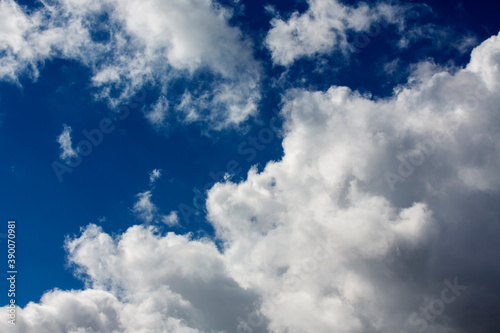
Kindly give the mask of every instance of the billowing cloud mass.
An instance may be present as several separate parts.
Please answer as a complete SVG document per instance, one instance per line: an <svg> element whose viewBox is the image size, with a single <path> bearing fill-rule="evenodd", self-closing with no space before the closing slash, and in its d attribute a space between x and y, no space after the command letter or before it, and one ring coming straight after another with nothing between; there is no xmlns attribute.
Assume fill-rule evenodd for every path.
<svg viewBox="0 0 500 333"><path fill-rule="evenodd" d="M468 66L451 73L431 63L420 63L406 85L397 88L391 98L371 99L345 87L334 86L323 92L289 90L282 111L285 122L284 155L281 161L268 163L262 172L252 169L242 183L225 182L216 184L209 192L207 202L208 217L221 243L220 249L209 239L194 240L187 235L159 234L151 227L133 226L115 240L93 224L84 229L81 235L67 240L66 245L70 262L89 285L85 291L50 291L37 303L31 303L19 312L18 332L434 332L497 332L500 328L495 316L499 311L500 298L498 261L499 245L500 133L500 35L491 37L473 51ZM6 322L0 321L1 331L6 330Z"/></svg>
<svg viewBox="0 0 500 333"><path fill-rule="evenodd" d="M75 60L89 67L92 72L92 85L97 88L97 96L106 100L113 106L128 99L146 85L161 88L161 96L151 110L145 110L147 118L155 125L161 124L169 110L173 110L182 121L207 121L214 129L237 125L255 113L259 98L260 65L253 59L251 46L239 29L229 25L228 21L232 15L231 11L209 0L175 1L152 0L148 1L129 0L125 1L109 0L102 1L90 0L79 1L67 0L41 1L41 7L29 13L12 0L5 0L0 3L0 79L18 82L22 74L36 79L44 62L57 58ZM181 98L169 94L171 84L184 85L185 91Z"/></svg>
<svg viewBox="0 0 500 333"><path fill-rule="evenodd" d="M500 37L495 35L474 50L469 66L452 75L429 63L419 64L408 85L398 88L390 99L372 100L345 87L331 87L327 92L289 91L283 110L287 131L283 144L284 154L282 161L269 163L261 173L251 170L246 181L236 184L229 182L218 184L210 191L207 206L217 234L224 242L224 257L235 279L243 286L259 289L263 297L262 315L269 320L269 331L278 332L475 332L498 330L498 322L488 320L487 311L470 314L464 309L478 307L485 302L497 312L500 299L496 282L500 274L495 256L499 249L497 240L500 235L498 202L500 155L499 73Z"/></svg>
<svg viewBox="0 0 500 333"><path fill-rule="evenodd" d="M172 233L162 237L155 234L151 228L135 226L122 235L119 240L114 240L95 225L89 225L79 238L67 240L66 246L70 256L70 262L78 266L78 272L86 276L89 288L83 291L65 291L55 290L45 294L39 304L30 303L26 308L17 312L20 320L16 327L19 332L55 333L60 332L212 332L231 331L237 324L237 318L246 315L246 307L251 308L257 300L257 293L242 288L228 275L221 255L213 243L207 240L190 240L189 236L176 235Z"/></svg>

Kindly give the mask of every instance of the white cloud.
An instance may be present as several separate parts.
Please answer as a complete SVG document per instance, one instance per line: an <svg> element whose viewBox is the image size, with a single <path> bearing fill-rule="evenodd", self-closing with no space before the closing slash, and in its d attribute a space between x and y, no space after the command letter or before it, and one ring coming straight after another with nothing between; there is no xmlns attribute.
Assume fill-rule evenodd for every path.
<svg viewBox="0 0 500 333"><path fill-rule="evenodd" d="M256 106L259 100L260 65L253 58L251 46L239 29L228 24L232 12L209 0L171 1L152 0L147 2L135 0L120 1L112 0L101 1L91 0L80 1L62 0L42 3L42 7L28 14L12 0L5 0L0 5L0 51L4 52L0 60L0 79L17 82L24 73L36 78L41 64L57 57L79 61L93 71L92 84L99 88L97 96L108 100L113 107L127 100L147 84L152 83L166 93L172 82L187 81L186 92L191 94L193 102L184 109L179 105L171 105L168 94L158 101L149 118L154 123L161 122L168 109L197 113L195 119L183 117L184 121L196 120L209 122L215 129L237 125L256 113ZM208 79L198 80L201 72L210 74ZM100 39L96 38L97 32L106 37Z"/></svg>
<svg viewBox="0 0 500 333"><path fill-rule="evenodd" d="M146 113L146 117L151 124L157 127L161 127L165 124L165 120L168 114L169 107L169 103L167 99L163 96L161 96L152 108Z"/></svg>
<svg viewBox="0 0 500 333"><path fill-rule="evenodd" d="M138 201L134 205L132 210L143 222L148 224L152 223L156 216L158 209L151 201L151 195L152 197L151 191L148 191L137 194Z"/></svg>
<svg viewBox="0 0 500 333"><path fill-rule="evenodd" d="M30 19L14 1L8 0L0 2L0 49L5 55L0 58L0 78L17 82L17 77L20 72L26 71L29 67L36 72L36 59L32 57L33 50L36 46L30 47L25 37L28 33L34 30L40 20L40 16L35 16ZM41 53L45 53L46 50L40 50Z"/></svg>
<svg viewBox="0 0 500 333"><path fill-rule="evenodd" d="M39 76L39 67L46 61L58 57L73 59L80 61L87 65L95 63L97 56L105 51L109 47L92 41L87 23L82 16L83 12L73 13L63 10L64 1L53 7L46 6L29 14L13 0L5 0L0 5L0 45L0 50L4 53L0 59L0 79L7 80L19 83L20 76L26 74L35 79ZM97 9L95 5L88 7L88 16L95 16Z"/></svg>
<svg viewBox="0 0 500 333"><path fill-rule="evenodd" d="M153 169L149 174L149 181L150 185L154 185L155 182L161 177L162 171L161 169Z"/></svg>
<svg viewBox="0 0 500 333"><path fill-rule="evenodd" d="M150 190L137 194L137 200L132 209L132 211L136 216L139 219L145 224L148 225L154 223L163 223L170 227L179 226L179 219L178 215L176 211L172 211L167 215L162 214L160 210L152 201L152 191L156 182L161 176L162 170L158 169L153 169L149 174L149 182Z"/></svg>
<svg viewBox="0 0 500 333"><path fill-rule="evenodd" d="M245 181L236 184L228 180L217 184L209 191L207 202L208 217L221 243L219 250L212 239L193 240L189 235L158 234L153 227L133 226L115 240L95 225L87 226L79 237L68 239L66 246L70 261L87 283L86 291L55 291L47 293L39 304L31 303L19 311L19 332L114 332L349 332L411 332L422 328L410 317L429 310L424 307L442 295L445 279L469 286L456 301L446 305L446 311L425 322L428 332L498 331L498 324L490 314L500 311L497 263L500 212L497 203L500 196L500 116L500 35L492 37L473 50L470 65L451 74L427 62L417 67L408 84L397 88L391 98L371 99L347 88L335 86L324 92L289 90L282 110L285 121L284 155L281 161L269 162L261 173L252 168ZM138 196L147 217L153 211L148 190ZM490 311L469 311L486 303ZM387 181L387 172L399 177L392 183ZM1 321L0 328L6 330L7 322Z"/></svg>
<svg viewBox="0 0 500 333"><path fill-rule="evenodd" d="M355 6L346 5L336 0L308 0L309 7L306 13L300 14L296 12L286 21L276 16L271 22L272 27L266 38L266 44L271 52L273 61L281 65L289 65L299 58L313 56L318 54L327 53L338 50L345 54L351 53L355 48L347 40L347 31L359 32L368 31L374 23L381 21L394 24L403 25L404 7L378 3L372 7L365 3L361 3Z"/></svg>
<svg viewBox="0 0 500 333"><path fill-rule="evenodd" d="M254 302L258 302L255 292L243 289L228 275L222 258L214 244L207 240L191 240L189 236L181 236L170 233L161 237L153 229L140 226L131 227L117 239L113 239L95 225L89 225L78 238L67 240L66 246L71 264L79 266L79 273L86 277L88 288L84 291L64 291L56 290L46 293L38 304L30 303L23 309L18 309L17 332L59 333L68 332L232 332L237 324L237 318L246 316L246 307L251 309ZM6 322L1 321L0 328L7 330Z"/></svg>
<svg viewBox="0 0 500 333"><path fill-rule="evenodd" d="M452 48L456 49L461 53L469 52L477 43L473 35L465 36L459 36L450 27L437 25L425 21L426 17L432 17L432 9L424 4L402 2L398 3L374 2L370 4L359 2L354 5L350 5L338 0L308 0L308 9L303 13L294 12L290 17L285 20L273 10L268 11L275 17L271 20L271 28L266 37L265 44L271 53L273 62L278 65L289 66L299 59L304 58L311 58L319 55L336 54L348 57L354 52L358 52L368 46L374 38L387 38L388 34L382 35L385 31L396 32L399 40L395 43L399 49L406 49L424 39L433 44L436 50L448 50Z"/></svg>
<svg viewBox="0 0 500 333"><path fill-rule="evenodd" d="M179 219L178 215L176 211L172 211L169 215L164 215L162 218L162 222L168 225L169 226L175 226L179 224Z"/></svg>
<svg viewBox="0 0 500 333"><path fill-rule="evenodd" d="M468 70L480 76L486 83L488 90L494 91L498 89L500 84L499 79L500 70L498 53L500 52L499 37L495 36L482 43L472 51L471 60L467 67ZM477 105L472 105L472 107L477 107Z"/></svg>
<svg viewBox="0 0 500 333"><path fill-rule="evenodd" d="M223 240L224 258L235 280L242 285L260 290L263 297L262 312L270 322L269 331L316 332L383 332L415 331L420 328L408 318L442 291L444 279L482 283L481 287L470 287L461 301L470 306L482 297L500 300L494 281L499 276L483 279L496 265L494 254L500 249L494 239L500 236L497 226L500 215L497 205L488 205L487 200L499 200L500 178L497 171L500 166L500 119L498 115L500 72L500 36L493 36L473 51L470 65L452 75L436 66L426 64L418 65L409 85L398 88L391 99L372 100L344 87L331 87L327 92L289 91L284 108L287 132L283 141L284 155L282 161L269 163L261 173L251 170L245 182L235 184L228 181L215 185L208 195L207 208L217 235ZM430 332L459 332L465 321L476 328L488 321L486 314L480 319L470 317L456 305L449 305L444 316L428 323ZM392 188L384 176L388 171L399 177ZM470 250L484 253L479 264L468 254ZM499 327L490 320L488 327Z"/></svg>
<svg viewBox="0 0 500 333"><path fill-rule="evenodd" d="M60 145L60 147L62 151L60 155L60 158L64 160L69 160L74 157L78 156L78 152L73 148L71 135L72 129L71 127L65 124L63 126L63 132L58 136L57 141Z"/></svg>

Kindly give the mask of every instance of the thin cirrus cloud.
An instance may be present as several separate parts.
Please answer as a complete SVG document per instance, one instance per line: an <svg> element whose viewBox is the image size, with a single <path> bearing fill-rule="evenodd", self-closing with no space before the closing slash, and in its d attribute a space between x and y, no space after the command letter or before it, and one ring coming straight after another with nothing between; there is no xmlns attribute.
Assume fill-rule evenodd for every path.
<svg viewBox="0 0 500 333"><path fill-rule="evenodd" d="M146 117L155 125L161 125L165 120L165 114L170 110L175 111L181 120L189 122L200 121L207 122L215 129L236 126L256 113L256 108L260 98L260 65L253 58L251 45L238 28L230 26L231 11L208 0L178 1L117 1L113 0L99 1L92 0L78 1L67 0L43 1L40 8L28 12L12 0L7 0L0 3L0 79L20 83L20 76L28 76L35 80L39 75L40 67L47 61L58 58L76 60L89 68L92 72L91 83L96 90L95 96L105 100L114 107L128 99L146 85L153 85L161 90L161 96L153 108L146 109ZM181 82L188 82L180 99L169 94L169 85ZM201 83L198 78L199 73L209 73L211 78ZM171 98L178 99L171 103Z"/></svg>
<svg viewBox="0 0 500 333"><path fill-rule="evenodd" d="M190 235L162 234L153 226L138 225L113 238L94 224L83 228L81 234L65 240L69 260L88 287L84 290L47 292L39 303L30 303L18 312L19 332L393 332L495 332L500 328L491 313L498 313L500 301L498 259L500 231L497 224L499 216L500 119L498 113L500 101L500 35L491 37L473 50L469 64L450 72L427 61L415 66L410 80L387 99L370 99L346 87L334 86L326 91L289 90L284 97L282 112L285 121L284 154L280 161L269 162L261 172L252 168L243 182L235 183L228 180L217 184L209 191L207 202L208 219L215 229L219 247L212 239L193 239ZM485 305L485 311L469 311Z"/></svg>

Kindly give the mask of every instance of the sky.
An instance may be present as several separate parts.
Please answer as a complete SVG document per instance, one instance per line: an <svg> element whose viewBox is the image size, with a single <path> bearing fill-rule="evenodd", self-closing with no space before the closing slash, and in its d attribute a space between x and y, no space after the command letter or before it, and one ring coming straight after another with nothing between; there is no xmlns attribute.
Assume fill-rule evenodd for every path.
<svg viewBox="0 0 500 333"><path fill-rule="evenodd" d="M500 261L500 37L499 4L484 0L401 1L307 0L283 1L211 0L0 0L0 243L7 278L8 221L16 220L16 297L8 296L10 281L3 279L0 332L190 332L487 333L500 332ZM15 326L9 321L9 301L17 304Z"/></svg>

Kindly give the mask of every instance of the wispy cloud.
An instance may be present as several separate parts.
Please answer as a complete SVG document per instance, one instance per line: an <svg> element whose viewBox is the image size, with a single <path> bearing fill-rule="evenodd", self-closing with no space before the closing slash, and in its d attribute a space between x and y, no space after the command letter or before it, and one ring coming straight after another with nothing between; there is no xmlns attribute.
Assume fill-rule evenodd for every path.
<svg viewBox="0 0 500 333"><path fill-rule="evenodd" d="M231 18L231 10L206 0L182 1L178 0L170 1L153 0L146 3L138 0L114 1L83 0L78 5L69 0L43 2L39 8L28 13L13 0L4 0L0 4L0 79L18 82L23 75L28 75L35 79L39 74L40 64L49 59L58 58L75 60L90 68L93 73L92 84L99 89L95 97L107 100L112 107L130 98L144 86L150 84L164 92L147 116L153 124L160 125L169 111L176 112L181 121L202 121L217 129L236 126L256 113L260 94L259 84L261 73L260 64L253 58L251 43L242 36L242 32L228 23ZM174 82L186 82L185 91L191 95L191 104L173 104L166 88ZM100 41L91 37L99 32L108 37ZM200 80L201 73L206 79ZM186 117L189 113L197 116Z"/></svg>
<svg viewBox="0 0 500 333"><path fill-rule="evenodd" d="M166 215L162 216L162 222L169 226L175 226L179 224L179 219L178 215L176 211L172 211L169 215Z"/></svg>
<svg viewBox="0 0 500 333"><path fill-rule="evenodd" d="M158 209L151 201L151 195L152 197L151 191L148 191L137 194L138 201L134 205L132 210L143 222L148 224L152 223L156 216Z"/></svg>
<svg viewBox="0 0 500 333"><path fill-rule="evenodd" d="M300 58L338 51L347 55L353 52L356 48L348 40L348 32L361 32L368 31L374 23L381 21L387 24L391 24L400 29L404 24L406 6L389 5L381 2L374 5L368 5L364 3L360 3L354 6L344 4L336 0L310 0L308 10L302 14L294 13L287 21L277 16L271 22L272 27L268 33L265 42L271 53L274 62L281 65L289 65Z"/></svg>
<svg viewBox="0 0 500 333"><path fill-rule="evenodd" d="M63 132L58 136L57 141L60 145L61 152L60 157L63 160L68 160L78 155L78 153L73 147L71 134L72 132L72 128L64 123L63 128Z"/></svg>
<svg viewBox="0 0 500 333"><path fill-rule="evenodd" d="M149 174L149 180L150 186L154 185L157 180L160 179L160 178L162 174L162 170L160 169L153 169Z"/></svg>
<svg viewBox="0 0 500 333"><path fill-rule="evenodd" d="M176 211L172 211L167 215L162 214L159 209L152 201L152 193L155 184L157 180L161 177L162 173L162 169L153 169L149 174L149 184L150 190L137 194L137 200L132 209L133 213L145 224L152 224L163 223L171 227L179 225L179 219Z"/></svg>
<svg viewBox="0 0 500 333"><path fill-rule="evenodd" d="M165 123L169 110L169 103L167 99L163 96L161 96L156 103L150 110L146 112L146 117L150 123L154 126L158 127L162 127Z"/></svg>

